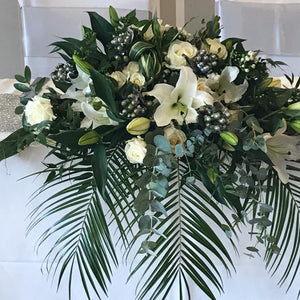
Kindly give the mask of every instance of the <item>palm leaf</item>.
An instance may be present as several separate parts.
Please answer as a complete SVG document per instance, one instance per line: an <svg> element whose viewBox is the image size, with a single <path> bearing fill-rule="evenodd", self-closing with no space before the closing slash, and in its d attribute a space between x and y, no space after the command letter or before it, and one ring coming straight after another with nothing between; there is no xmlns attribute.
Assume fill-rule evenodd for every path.
<svg viewBox="0 0 300 300"><path fill-rule="evenodd" d="M270 236L274 237L276 247L274 251L274 243L268 243L265 255L266 266L273 276L276 273L281 274L278 284L281 286L286 282L288 291L294 282L300 266L300 185L299 187L300 178L292 173L295 172L299 172L300 170L299 164L295 163L293 166L289 166L290 172L290 179L288 184L284 185L280 180L274 171L272 175L268 180L266 198L266 203L270 205L274 208L272 224L270 231Z"/></svg>
<svg viewBox="0 0 300 300"><path fill-rule="evenodd" d="M96 183L95 179L106 174L95 175L95 159L100 159L85 149L65 155L69 150L56 146L48 153L61 159L58 163L43 163L47 168L32 175L48 174L46 181L32 196L33 201L45 192L54 188L58 191L39 204L31 213L31 222L28 227L28 232L47 219L53 216L58 220L42 234L37 243L37 249L51 237L59 235L44 260L44 269L51 273L58 275L58 288L68 269L69 275L69 292L71 296L72 278L76 270L79 274L88 299L91 299L90 291L91 287L100 299L99 286L106 295L108 282L110 282L112 273L111 263L117 265L118 263L110 233L109 226L113 225L118 235L118 241L122 241L122 245L127 246L131 228L137 219L134 212L132 202L136 189L134 178L139 176L140 172L138 166L133 165L127 160L123 149L124 145L120 143L114 148L106 148L106 168L101 170L107 172L105 182ZM107 205L110 211L105 214L102 199ZM99 152L103 151L101 144Z"/></svg>
<svg viewBox="0 0 300 300"><path fill-rule="evenodd" d="M57 220L53 225L43 232L38 241L38 248L51 237L58 237L44 260L44 268L48 271L58 275L58 288L67 269L69 270L69 290L71 290L72 278L75 268L80 273L81 279L88 299L91 299L90 290L91 287L100 299L99 286L106 295L107 291L107 284L111 279L112 269L111 264L117 265L118 263L108 226L107 219L103 210L103 206L92 171L92 167L86 162L91 155L83 158L79 156L72 157L73 162L65 161L61 161L56 164L50 164L45 170L39 173L50 173L45 183L34 196L35 198L48 189L55 187L60 190L42 202L33 211L31 215L32 219L28 229L30 231L39 224L49 217L54 216ZM56 173L54 170L60 170Z"/></svg>
<svg viewBox="0 0 300 300"><path fill-rule="evenodd" d="M224 224L231 227L231 224L221 209L200 187L195 184L182 184L182 181L189 168L184 164L180 163L177 168L172 173L170 179L170 186L167 198L163 202L169 216L160 223L155 230L159 231L162 230L162 234L157 238L151 233L146 240L155 239L156 244L155 249L155 256L149 255L143 257L136 265L130 275L129 279L137 272L144 267L139 285L139 290L137 294L137 299L156 299L161 294L163 300L175 283L179 283L179 296L181 300L185 290L190 298L189 284L187 282L188 278L205 293L210 299L216 299L211 288L206 282L210 282L219 292L223 291L222 279L215 262L221 263L229 274L234 267L230 256L225 246L227 242L223 243L216 232L221 231ZM233 247L235 249L234 243L230 240Z"/></svg>

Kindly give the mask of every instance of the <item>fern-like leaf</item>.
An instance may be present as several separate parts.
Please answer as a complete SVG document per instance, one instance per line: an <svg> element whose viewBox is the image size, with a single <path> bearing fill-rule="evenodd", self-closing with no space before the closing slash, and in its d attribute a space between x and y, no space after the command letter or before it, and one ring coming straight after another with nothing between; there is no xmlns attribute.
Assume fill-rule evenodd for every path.
<svg viewBox="0 0 300 300"><path fill-rule="evenodd" d="M182 180L189 168L184 164L179 164L178 168L172 172L170 179L170 186L167 198L164 201L164 205L168 213L168 218L164 219L156 228L157 231L163 230L161 236L156 239L155 256L148 255L142 258L132 271L130 277L147 264L143 272L137 299L156 299L161 294L163 300L175 283L179 283L179 298L182 299L185 290L190 299L190 294L188 280L190 280L204 292L210 299L216 299L213 291L207 282L211 282L219 292L223 291L221 276L216 266L216 262L221 263L229 274L234 267L230 256L225 246L219 237L218 231L222 232L223 225L231 227L230 221L227 218L219 206L197 184L182 184ZM156 238L151 233L147 240ZM235 245L230 241L234 249ZM213 229L210 224L214 224Z"/></svg>

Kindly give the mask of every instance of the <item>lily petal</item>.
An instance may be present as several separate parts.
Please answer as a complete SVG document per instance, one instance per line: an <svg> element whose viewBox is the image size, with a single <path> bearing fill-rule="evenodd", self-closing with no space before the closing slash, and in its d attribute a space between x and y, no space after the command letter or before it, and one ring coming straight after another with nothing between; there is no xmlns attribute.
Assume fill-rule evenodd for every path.
<svg viewBox="0 0 300 300"><path fill-rule="evenodd" d="M197 89L197 78L193 71L190 67L182 67L179 78L176 85L176 91L180 99L181 98L195 97L195 96ZM181 100L179 101L183 103Z"/></svg>
<svg viewBox="0 0 300 300"><path fill-rule="evenodd" d="M97 127L99 125L108 125L111 123L109 118L106 113L105 110L96 111L91 104L86 103L82 102L81 105L82 110L85 116L89 119L93 121L93 128Z"/></svg>
<svg viewBox="0 0 300 300"><path fill-rule="evenodd" d="M171 92L175 89L174 88L172 85L166 84L156 84L152 90L144 94L155 97L160 103L163 103L165 101L169 101L170 99Z"/></svg>
<svg viewBox="0 0 300 300"><path fill-rule="evenodd" d="M236 102L241 99L243 94L247 91L248 87L248 82L245 80L243 84L237 85L231 83L224 86L225 93L224 97L224 101L227 103L232 103ZM221 89L223 88L222 86Z"/></svg>
<svg viewBox="0 0 300 300"><path fill-rule="evenodd" d="M182 125L186 113L181 113L181 110L179 109L177 104L171 105L167 102L163 102L156 110L154 114L154 119L158 127L163 126L169 125L172 119L176 119L180 125L181 123Z"/></svg>
<svg viewBox="0 0 300 300"><path fill-rule="evenodd" d="M185 122L188 124L192 123L196 123L197 121L198 115L197 111L193 108L188 108L188 111L186 116L185 117Z"/></svg>
<svg viewBox="0 0 300 300"><path fill-rule="evenodd" d="M222 71L220 79L221 83L222 81L227 82L233 82L237 77L239 73L239 71L238 67L230 66L228 66Z"/></svg>
<svg viewBox="0 0 300 300"><path fill-rule="evenodd" d="M208 92L202 91L197 91L195 98L193 98L192 107L196 109L200 108L201 106L208 105L213 105L214 101L214 98Z"/></svg>

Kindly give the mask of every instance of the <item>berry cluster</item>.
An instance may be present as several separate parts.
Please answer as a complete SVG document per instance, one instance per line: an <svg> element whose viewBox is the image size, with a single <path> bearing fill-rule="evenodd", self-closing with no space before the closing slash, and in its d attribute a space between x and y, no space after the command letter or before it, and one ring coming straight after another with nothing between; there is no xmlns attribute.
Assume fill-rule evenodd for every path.
<svg viewBox="0 0 300 300"><path fill-rule="evenodd" d="M133 91L133 93L129 94L126 99L124 99L121 103L122 110L120 114L128 118L132 118L144 116L147 112L149 108L153 106L154 103L153 100L143 98L142 94L138 91Z"/></svg>
<svg viewBox="0 0 300 300"><path fill-rule="evenodd" d="M207 53L207 51L203 49L199 51L194 60L197 68L197 73L201 76L206 76L213 72L216 67L217 67L219 59L217 55L215 54L211 54Z"/></svg>
<svg viewBox="0 0 300 300"><path fill-rule="evenodd" d="M114 54L114 59L118 61L122 61L127 62L129 61L129 56L128 58L130 46L129 48L129 46L132 42L134 38L134 32L131 28L127 28L127 30L116 35L113 35L113 39L110 42L110 43L112 47L116 52L115 56Z"/></svg>
<svg viewBox="0 0 300 300"><path fill-rule="evenodd" d="M206 128L213 132L219 132L225 130L229 122L229 119L231 115L228 109L222 105L223 104L217 102L212 105L208 105L201 107L199 111L199 115L204 123L205 128Z"/></svg>
<svg viewBox="0 0 300 300"><path fill-rule="evenodd" d="M71 79L73 79L77 77L78 76L78 72L77 71L72 65L68 64L63 64L61 63L57 65L55 69L51 74L51 79L54 81L67 82L71 82Z"/></svg>

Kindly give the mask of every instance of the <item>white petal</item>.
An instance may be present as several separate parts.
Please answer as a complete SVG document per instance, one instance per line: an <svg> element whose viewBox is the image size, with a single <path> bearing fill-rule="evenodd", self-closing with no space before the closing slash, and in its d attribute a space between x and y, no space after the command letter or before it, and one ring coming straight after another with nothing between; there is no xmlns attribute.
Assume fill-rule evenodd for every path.
<svg viewBox="0 0 300 300"><path fill-rule="evenodd" d="M193 98L192 107L196 109L197 109L202 106L207 105L212 105L214 102L214 98L208 93L204 91L197 91L196 96L197 97Z"/></svg>
<svg viewBox="0 0 300 300"><path fill-rule="evenodd" d="M221 74L220 80L221 84L223 82L233 82L237 77L239 73L239 71L238 67L230 66L228 66L223 70Z"/></svg>
<svg viewBox="0 0 300 300"><path fill-rule="evenodd" d="M78 101L74 103L73 103L71 107L74 112L82 112L81 103L82 102Z"/></svg>
<svg viewBox="0 0 300 300"><path fill-rule="evenodd" d="M239 85L231 84L224 86L225 93L225 97L224 99L226 103L232 103L236 102L242 98L242 96L246 91L248 87L248 83L246 80L244 83ZM221 91L223 88L224 87L221 87Z"/></svg>
<svg viewBox="0 0 300 300"><path fill-rule="evenodd" d="M171 106L166 102L163 102L156 110L154 114L154 119L158 127L169 125L172 119L176 119L176 118L178 114L176 109L176 111L171 109ZM165 105L163 104L165 103Z"/></svg>
<svg viewBox="0 0 300 300"><path fill-rule="evenodd" d="M90 128L92 124L92 120L91 120L86 117L81 121L81 123L80 127L83 128Z"/></svg>
<svg viewBox="0 0 300 300"><path fill-rule="evenodd" d="M282 162L281 160L281 165L279 162L278 165L274 165L273 167L277 172L280 180L285 184L287 184L289 179L289 174L287 172L286 165L286 161L285 163L284 158Z"/></svg>
<svg viewBox="0 0 300 300"><path fill-rule="evenodd" d="M83 112L86 117L94 122L98 123L100 125L108 125L110 122L105 112L101 111L96 111L93 107L93 106L87 103L83 103L81 104L82 110Z"/></svg>
<svg viewBox="0 0 300 300"><path fill-rule="evenodd" d="M198 114L196 110L193 108L189 108L188 111L187 116L186 114L185 120L187 124L193 123L197 123Z"/></svg>
<svg viewBox="0 0 300 300"><path fill-rule="evenodd" d="M190 67L183 67L180 72L180 75L175 88L176 92L179 96L180 98L193 97L196 95L197 87L197 78L193 71Z"/></svg>
<svg viewBox="0 0 300 300"><path fill-rule="evenodd" d="M154 97L161 103L165 101L170 101L170 95L174 88L172 85L166 84L156 84L153 89L153 90L146 93L144 94L149 95Z"/></svg>

